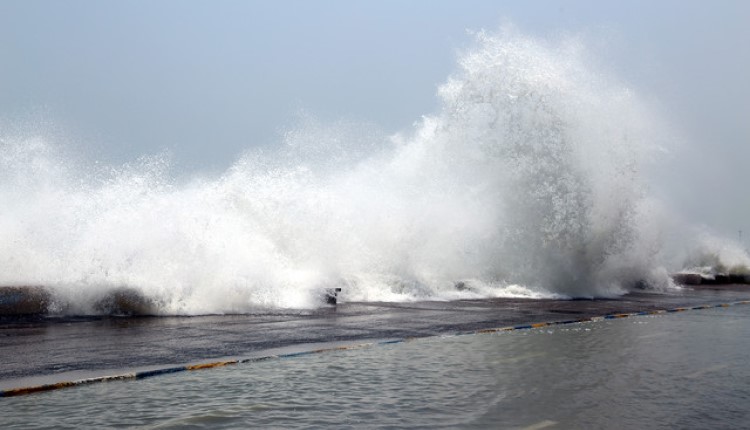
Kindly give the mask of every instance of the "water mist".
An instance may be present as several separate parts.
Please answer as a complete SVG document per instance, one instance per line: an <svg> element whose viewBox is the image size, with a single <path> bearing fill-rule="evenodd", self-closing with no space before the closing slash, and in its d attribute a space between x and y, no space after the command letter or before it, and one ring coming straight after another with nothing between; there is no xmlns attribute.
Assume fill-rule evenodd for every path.
<svg viewBox="0 0 750 430"><path fill-rule="evenodd" d="M220 177L175 180L166 156L145 157L123 166L95 167L74 161L48 138L3 134L0 150L0 285L44 285L52 290L59 313L97 313L95 303L109 291L127 286L153 301L163 315L245 312L271 308L301 308L315 306L315 293L324 287L345 287L341 297L350 301L449 299L490 297L613 296L640 285L659 289L669 285L659 221L664 209L650 196L642 166L658 154L665 129L634 92L591 67L581 44L574 39L552 44L507 32L499 34L477 33L475 46L460 58L458 70L439 89L441 109L419 121L412 130L387 137L372 126L344 122L323 124L310 117L286 133L279 149L271 153L250 150Z"/></svg>

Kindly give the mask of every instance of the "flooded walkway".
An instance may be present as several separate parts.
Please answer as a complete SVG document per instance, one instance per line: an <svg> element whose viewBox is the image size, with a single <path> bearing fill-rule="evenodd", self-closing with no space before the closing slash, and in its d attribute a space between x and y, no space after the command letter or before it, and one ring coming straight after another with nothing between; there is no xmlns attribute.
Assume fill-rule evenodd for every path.
<svg viewBox="0 0 750 430"><path fill-rule="evenodd" d="M446 302L387 303L341 303L337 306L315 310L267 314L188 317L118 317L42 318L22 320L6 320L0 323L0 358L3 362L0 372L0 389L32 384L48 383L74 377L93 377L117 371L138 369L203 360L237 357L279 348L291 349L311 344L397 338L421 337L528 323L569 320L616 313L634 312L750 299L750 289L745 285L728 285L679 290L665 294L641 292L610 300L565 300L495 299Z"/></svg>

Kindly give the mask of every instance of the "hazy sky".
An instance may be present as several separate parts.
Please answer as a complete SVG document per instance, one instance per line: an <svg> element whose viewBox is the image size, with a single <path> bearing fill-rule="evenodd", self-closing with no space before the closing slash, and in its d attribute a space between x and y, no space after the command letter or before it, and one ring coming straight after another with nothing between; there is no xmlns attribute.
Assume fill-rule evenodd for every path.
<svg viewBox="0 0 750 430"><path fill-rule="evenodd" d="M456 69L455 58L472 41L466 30L496 30L504 22L512 22L523 34L550 39L566 34L581 35L602 66L664 112L666 118L687 137L687 144L664 169L663 189L687 217L732 235L741 227L750 231L750 172L750 2L668 1L357 1L69 1L0 0L0 124L50 123L86 151L115 163L169 148L178 163L190 169L214 170L226 167L247 147L274 144L302 108L325 120L343 117L375 123L389 133L408 129L415 120L437 109L436 88Z"/></svg>

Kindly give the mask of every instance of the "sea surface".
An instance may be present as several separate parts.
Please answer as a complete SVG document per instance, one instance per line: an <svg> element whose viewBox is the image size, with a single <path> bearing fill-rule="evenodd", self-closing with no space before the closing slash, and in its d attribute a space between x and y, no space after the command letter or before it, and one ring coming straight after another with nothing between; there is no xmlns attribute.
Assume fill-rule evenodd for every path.
<svg viewBox="0 0 750 430"><path fill-rule="evenodd" d="M164 376L135 381L110 382L0 400L0 420L3 428L476 428L562 429L573 428L744 428L750 419L750 306L740 305L670 314L642 316L492 334L429 337L398 344L288 358Z"/></svg>

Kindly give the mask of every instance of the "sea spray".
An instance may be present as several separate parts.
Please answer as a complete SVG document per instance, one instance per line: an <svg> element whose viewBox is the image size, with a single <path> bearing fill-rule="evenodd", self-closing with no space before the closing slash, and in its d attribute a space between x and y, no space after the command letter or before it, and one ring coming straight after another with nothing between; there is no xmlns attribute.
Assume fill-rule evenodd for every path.
<svg viewBox="0 0 750 430"><path fill-rule="evenodd" d="M0 285L42 285L51 288L57 313L98 313L108 293L126 288L148 298L162 314L243 313L275 308L317 307L319 291L329 287L345 287L340 298L351 301L450 299L507 296L541 297L560 296L580 297L613 296L640 285L660 288L669 285L662 236L664 208L649 195L643 166L659 152L664 128L635 93L591 67L581 44L576 39L552 44L508 31L498 34L478 33L475 47L461 57L458 70L439 90L441 110L420 120L412 130L388 137L372 125L345 122L323 124L309 115L286 133L278 151L250 150L220 177L176 179L167 155L146 156L123 166L92 166L67 155L50 139L27 134L2 135L0 154Z"/></svg>

